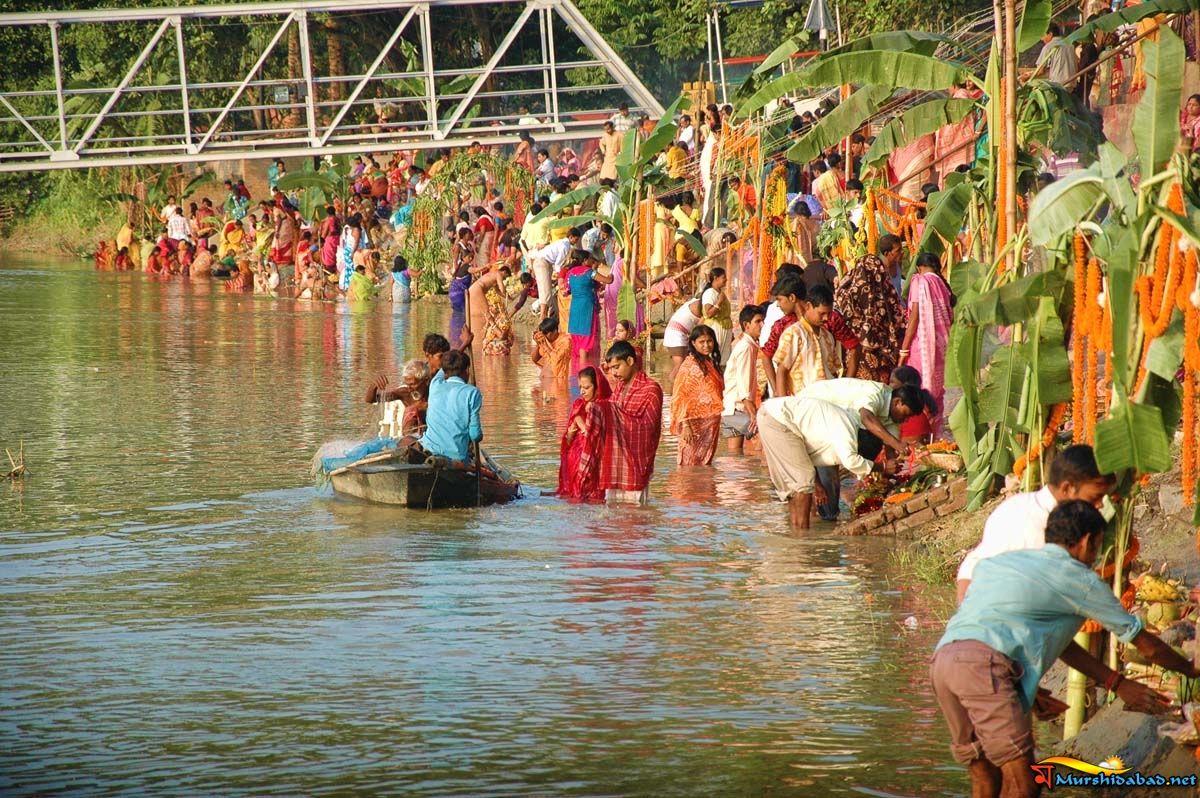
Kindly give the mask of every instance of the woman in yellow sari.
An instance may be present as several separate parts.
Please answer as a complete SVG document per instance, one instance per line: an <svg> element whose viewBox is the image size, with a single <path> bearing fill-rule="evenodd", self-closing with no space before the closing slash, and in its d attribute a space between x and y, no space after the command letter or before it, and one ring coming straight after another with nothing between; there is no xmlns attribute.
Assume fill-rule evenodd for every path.
<svg viewBox="0 0 1200 798"><path fill-rule="evenodd" d="M241 252L245 237L245 231L240 223L232 220L225 225L220 234L218 254L218 259L223 259L228 256L235 256Z"/></svg>

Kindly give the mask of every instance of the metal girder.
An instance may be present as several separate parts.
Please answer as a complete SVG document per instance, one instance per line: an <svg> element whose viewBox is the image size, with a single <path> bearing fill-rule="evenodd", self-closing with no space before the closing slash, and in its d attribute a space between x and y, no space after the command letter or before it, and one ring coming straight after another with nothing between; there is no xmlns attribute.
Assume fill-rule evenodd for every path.
<svg viewBox="0 0 1200 798"><path fill-rule="evenodd" d="M352 152L511 143L517 140L516 110L506 103L543 104L542 124L529 128L538 141L569 140L597 135L598 121L622 100L656 118L664 108L569 0L302 0L283 2L0 14L0 28L41 27L48 37L27 36L31 48L43 47L28 63L47 64L45 75L31 75L26 86L0 82L0 172L309 156ZM75 28L117 23L143 23L149 37L137 57L113 70L121 79L96 78L84 86L69 59ZM329 61L317 57L327 39L314 38L313 14L344 20L370 12L403 15L379 50L356 47L345 74L331 75ZM434 33L456 22L456 8L483 6L510 27L485 60L488 43L477 39L455 54ZM243 25L274 33L253 38L260 43L224 60L226 74L220 74L188 36L208 25Z"/></svg>

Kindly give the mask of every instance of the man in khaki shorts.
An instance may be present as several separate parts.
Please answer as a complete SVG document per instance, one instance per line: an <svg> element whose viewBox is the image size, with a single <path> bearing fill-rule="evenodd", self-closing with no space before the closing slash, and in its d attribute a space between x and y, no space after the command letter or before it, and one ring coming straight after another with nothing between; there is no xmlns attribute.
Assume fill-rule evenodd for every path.
<svg viewBox="0 0 1200 798"><path fill-rule="evenodd" d="M855 412L820 399L788 396L769 399L758 409L756 420L772 483L780 500L788 502L791 526L795 529L807 529L815 491L819 502L826 501L825 490L816 481L816 466L842 466L861 478L878 469L895 473L895 462L880 467L873 462L883 448L882 440L860 427Z"/></svg>
<svg viewBox="0 0 1200 798"><path fill-rule="evenodd" d="M1034 745L1030 716L1039 680L1056 658L1120 696L1127 710L1160 713L1168 710L1169 699L1142 684L1125 679L1072 641L1084 619L1095 619L1124 643L1132 643L1148 661L1196 679L1200 670L1155 636L1143 630L1141 620L1125 611L1111 589L1091 569L1104 537L1106 522L1092 504L1072 499L1053 508L1047 521L1043 548L1008 551L980 561L962 603L938 645L931 666L931 683L950 730L952 756L970 770L973 796L1037 796L1042 792L1032 770Z"/></svg>

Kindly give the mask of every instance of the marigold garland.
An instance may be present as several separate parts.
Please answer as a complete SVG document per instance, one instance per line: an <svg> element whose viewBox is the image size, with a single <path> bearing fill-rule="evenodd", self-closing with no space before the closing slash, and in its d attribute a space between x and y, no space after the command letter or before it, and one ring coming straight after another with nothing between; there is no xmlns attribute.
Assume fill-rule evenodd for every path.
<svg viewBox="0 0 1200 798"><path fill-rule="evenodd" d="M1087 265L1085 244L1083 235L1077 232L1074 237L1074 262L1075 260L1072 346L1072 361L1073 403L1072 416L1075 421L1072 434L1073 443L1079 444L1084 442L1084 384L1086 369L1084 346L1086 318L1086 277Z"/></svg>
<svg viewBox="0 0 1200 798"><path fill-rule="evenodd" d="M1045 429L1040 439L1032 443L1026 452L1019 457L1013 467L1013 472L1017 477L1021 477L1028 466L1029 462L1035 458L1040 457L1041 453L1052 445L1059 429L1064 421L1068 405L1063 402L1053 407Z"/></svg>

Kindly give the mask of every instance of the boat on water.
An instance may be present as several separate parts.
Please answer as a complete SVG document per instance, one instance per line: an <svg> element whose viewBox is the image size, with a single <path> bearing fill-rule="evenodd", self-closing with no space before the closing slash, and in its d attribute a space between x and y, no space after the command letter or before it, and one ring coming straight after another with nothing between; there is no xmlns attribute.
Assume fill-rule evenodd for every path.
<svg viewBox="0 0 1200 798"><path fill-rule="evenodd" d="M472 467L462 468L443 458L432 456L417 459L409 449L392 449L369 455L330 471L327 475L335 494L373 502L419 509L462 508L506 503L521 497L521 482L481 451L483 466L478 472Z"/></svg>

